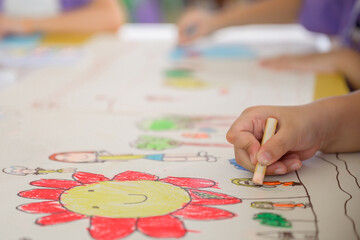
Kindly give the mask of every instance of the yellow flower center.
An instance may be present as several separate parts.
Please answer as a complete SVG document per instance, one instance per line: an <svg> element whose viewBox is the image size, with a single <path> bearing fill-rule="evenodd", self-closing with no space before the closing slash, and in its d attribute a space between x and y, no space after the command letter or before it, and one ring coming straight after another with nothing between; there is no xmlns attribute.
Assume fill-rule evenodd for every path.
<svg viewBox="0 0 360 240"><path fill-rule="evenodd" d="M137 218L166 215L181 208L191 200L188 192L180 187L159 181L144 181L106 181L75 187L66 191L61 195L60 200L61 204L70 211L89 216L96 216L116 218Z"/></svg>

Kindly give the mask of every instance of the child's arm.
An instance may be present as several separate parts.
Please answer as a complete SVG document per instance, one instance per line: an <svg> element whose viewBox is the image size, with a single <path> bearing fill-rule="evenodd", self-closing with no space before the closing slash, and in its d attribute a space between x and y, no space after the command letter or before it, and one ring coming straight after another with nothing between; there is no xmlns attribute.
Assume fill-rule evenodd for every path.
<svg viewBox="0 0 360 240"><path fill-rule="evenodd" d="M340 48L342 49L335 50L325 53L318 53L303 55L290 55L282 56L271 59L262 60L261 64L266 67L272 68L278 70L296 70L308 72L336 73L339 73L345 76L350 84L354 89L360 89L360 53L354 50L347 48Z"/></svg>
<svg viewBox="0 0 360 240"><path fill-rule="evenodd" d="M115 31L125 20L124 14L121 9L114 0L93 0L89 5L67 12L62 13L59 15L54 17L35 19L25 19L8 17L4 15L0 16L0 27L3 27L3 33L8 33L25 34L39 31L42 32L87 32L85 33L100 31Z"/></svg>
<svg viewBox="0 0 360 240"><path fill-rule="evenodd" d="M265 1L259 1L255 3L244 6L244 5L228 8L218 13L212 14L204 10L194 9L190 9L182 18L179 23L179 43L184 44L188 43L200 37L202 37L218 29L234 25L260 24L271 23L287 23L296 21L302 4L302 0L269 0ZM189 34L188 29L193 26L194 30Z"/></svg>
<svg viewBox="0 0 360 240"><path fill-rule="evenodd" d="M261 24L269 24L288 23L296 21L300 10L302 1L300 0L268 0L266 1L259 1L256 3L245 6L239 5L238 7L226 9L215 16L216 29L234 25Z"/></svg>
<svg viewBox="0 0 360 240"><path fill-rule="evenodd" d="M297 170L302 166L301 160L309 159L319 150L326 152L347 152L360 151L360 90L349 95L324 99L306 105L286 107L264 106L253 107L245 110L235 122L228 132L227 138L230 143L234 144L235 156L238 163L244 167L253 171L258 160L264 165L268 165L266 174L283 174ZM275 135L268 140L264 145L260 147L260 141L263 134L263 130L267 117L275 117L278 121L278 130Z"/></svg>

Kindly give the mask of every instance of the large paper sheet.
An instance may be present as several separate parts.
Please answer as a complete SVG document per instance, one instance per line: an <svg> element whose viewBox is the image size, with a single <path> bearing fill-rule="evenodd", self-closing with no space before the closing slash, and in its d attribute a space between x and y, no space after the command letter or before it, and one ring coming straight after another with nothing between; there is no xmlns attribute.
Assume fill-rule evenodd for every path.
<svg viewBox="0 0 360 240"><path fill-rule="evenodd" d="M266 177L263 187L255 186L250 182L253 174L235 163L232 146L226 142L225 135L231 124L246 107L261 104L286 105L304 104L312 101L314 82L313 76L308 74L272 72L259 67L258 59L208 59L203 57L172 62L168 59L175 45L168 41L123 41L105 36L95 37L83 47L84 58L72 66L50 67L19 71L20 80L0 91L0 158L1 205L0 230L3 239L155 239L160 238L207 239L359 239L360 219L359 154L339 154L325 155L320 153L305 162L300 171L284 176Z"/></svg>

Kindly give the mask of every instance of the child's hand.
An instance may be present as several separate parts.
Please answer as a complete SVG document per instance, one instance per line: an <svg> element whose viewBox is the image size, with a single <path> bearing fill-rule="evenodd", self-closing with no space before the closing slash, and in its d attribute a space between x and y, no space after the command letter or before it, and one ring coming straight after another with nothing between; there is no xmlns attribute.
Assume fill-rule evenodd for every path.
<svg viewBox="0 0 360 240"><path fill-rule="evenodd" d="M331 73L337 71L338 52L334 51L333 52L323 53L319 53L303 55L285 55L269 59L261 60L260 64L265 67L270 68L277 70L291 70L307 72L316 72Z"/></svg>
<svg viewBox="0 0 360 240"><path fill-rule="evenodd" d="M352 49L348 48L341 48L325 53L320 53L304 55L293 56L289 55L277 57L272 59L267 59L260 62L262 66L270 68L277 70L291 70L307 72L319 73L339 73L345 76L350 85L355 89L360 89L360 53Z"/></svg>
<svg viewBox="0 0 360 240"><path fill-rule="evenodd" d="M213 31L212 24L211 25L212 19L212 14L206 10L195 8L189 10L183 15L178 24L178 31L179 37L178 41L180 45L188 44L199 38L207 35Z"/></svg>
<svg viewBox="0 0 360 240"><path fill-rule="evenodd" d="M15 18L10 18L5 16L1 16L0 14L0 38L7 34L29 34L33 32L29 27L27 27L24 20Z"/></svg>
<svg viewBox="0 0 360 240"><path fill-rule="evenodd" d="M284 174L298 170L302 165L301 161L312 157L320 147L322 143L321 121L319 118L321 110L313 104L290 107L278 107L262 106L247 108L233 124L227 134L227 140L234 145L235 157L237 162L242 166L254 172L255 165L258 161L262 164L268 166L266 174L270 175L279 174ZM259 145L262 138L266 120L269 116L278 119L278 131L262 146Z"/></svg>

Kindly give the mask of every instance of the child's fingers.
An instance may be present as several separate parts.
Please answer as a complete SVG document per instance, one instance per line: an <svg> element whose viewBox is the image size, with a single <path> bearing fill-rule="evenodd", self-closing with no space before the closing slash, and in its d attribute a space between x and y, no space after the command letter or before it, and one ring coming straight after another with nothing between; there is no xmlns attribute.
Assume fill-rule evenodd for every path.
<svg viewBox="0 0 360 240"><path fill-rule="evenodd" d="M253 172L255 168L255 164L254 166L250 161L250 158L248 154L244 149L238 148L234 148L235 155L235 159L238 164L247 169Z"/></svg>
<svg viewBox="0 0 360 240"><path fill-rule="evenodd" d="M287 168L283 162L282 161L278 161L274 163L268 166L267 165L266 171L266 175L282 175L287 173Z"/></svg>
<svg viewBox="0 0 360 240"><path fill-rule="evenodd" d="M297 154L291 154L284 157L278 161L268 166L267 169L266 174L269 175L280 175L296 171L300 169L302 165L302 163Z"/></svg>
<svg viewBox="0 0 360 240"><path fill-rule="evenodd" d="M262 146L261 147L257 155L257 160L262 164L267 166L277 161L278 160L288 152L296 145L296 141L297 141L296 137L292 131L285 128L281 129L273 136Z"/></svg>
<svg viewBox="0 0 360 240"><path fill-rule="evenodd" d="M235 152L239 150L243 150L244 151L248 154L249 161L254 165L257 163L256 156L260 148L260 143L252 133L248 132L241 132L232 142L234 146Z"/></svg>
<svg viewBox="0 0 360 240"><path fill-rule="evenodd" d="M302 163L298 156L294 154L294 156L283 160L282 161L285 165L287 168L287 173L293 172L298 170L302 167Z"/></svg>
<svg viewBox="0 0 360 240"><path fill-rule="evenodd" d="M191 23L193 24L188 24L183 26L180 28L179 29L179 41L178 39L179 44L183 44L181 45L187 44L192 42L198 38L201 37L202 33L201 33L199 24Z"/></svg>
<svg viewBox="0 0 360 240"><path fill-rule="evenodd" d="M296 58L295 57L285 56L281 56L275 58L263 60L260 62L261 66L274 69L277 70L295 69L299 68L297 65L298 62Z"/></svg>

